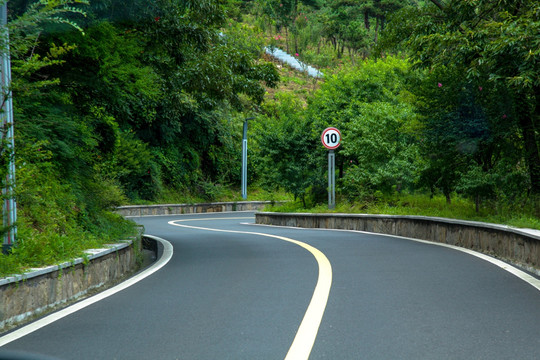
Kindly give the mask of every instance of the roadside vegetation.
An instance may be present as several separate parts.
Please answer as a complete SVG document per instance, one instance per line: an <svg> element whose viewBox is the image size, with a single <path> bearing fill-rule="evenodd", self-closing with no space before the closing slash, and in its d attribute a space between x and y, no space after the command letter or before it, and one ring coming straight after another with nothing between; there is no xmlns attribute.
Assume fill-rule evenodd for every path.
<svg viewBox="0 0 540 360"><path fill-rule="evenodd" d="M537 228L540 215L539 179L540 160L538 133L540 114L539 39L534 35L539 30L538 5L535 1L505 2L479 1L330 1L256 1L258 15L253 21L267 33L274 45L295 53L302 60L323 69L326 75L318 89L303 102L294 94L281 94L281 100L270 104L257 133L265 146L260 153L267 163L282 165L277 173L263 166L259 171L291 192L299 201L285 206L283 211L325 211L325 152L318 139L324 127L335 126L342 131L342 146L336 151L338 211L415 214L461 218ZM297 146L299 138L310 137L310 141ZM281 156L286 151L300 156ZM274 135L290 133L296 136L289 137Z"/></svg>
<svg viewBox="0 0 540 360"><path fill-rule="evenodd" d="M476 212L474 202L469 199L455 195L454 200L449 205L443 195L433 197L423 194L397 194L386 196L379 194L381 196L370 200L352 202L338 198L335 210L328 210L328 204L322 204L305 207L301 201L292 201L285 204L265 207L265 211L284 212L325 213L381 214L394 215L412 215L447 218L498 224L521 228L536 229L540 230L540 221L533 207L528 207L508 206L504 207L496 203L492 203L484 207L480 211Z"/></svg>
<svg viewBox="0 0 540 360"><path fill-rule="evenodd" d="M282 211L326 211L326 151L320 143L321 130L332 125L342 130L342 146L336 151L338 207L335 211L410 214L464 218L540 229L540 156L538 135L540 123L539 4L532 0L513 1L327 0L158 0L154 1L12 0L8 2L15 124L16 197L19 209L18 244L9 256L0 255L0 275L66 260L89 248L135 235L135 225L111 213L117 205L239 200L242 121L249 117L248 177L248 200L292 200ZM279 47L325 73L324 79L312 79L264 56L264 46ZM12 154L2 142L2 180Z"/></svg>

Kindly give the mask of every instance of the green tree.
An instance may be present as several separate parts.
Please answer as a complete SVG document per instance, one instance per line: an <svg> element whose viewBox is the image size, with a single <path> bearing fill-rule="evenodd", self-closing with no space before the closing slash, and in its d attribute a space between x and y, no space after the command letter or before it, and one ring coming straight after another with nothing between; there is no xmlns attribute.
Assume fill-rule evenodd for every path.
<svg viewBox="0 0 540 360"><path fill-rule="evenodd" d="M62 94L73 111L94 133L101 159L114 158L120 144L129 145L138 139L147 145L132 147L141 151L132 152L133 163L145 163L145 171L152 167L148 179L135 185L127 176L120 176L111 168L110 177L121 183L128 193L146 198L157 193L162 182L170 186L192 186L198 181L231 181L230 170L235 146L231 145L230 121L234 119L234 113L262 102L266 86L275 86L279 77L273 64L258 60L264 48L258 34L246 27L226 21L223 3L218 1L190 1L160 0L151 3L138 1L129 4L119 1L100 1L92 3L87 20L83 24L85 35L53 27L42 34L35 51L38 55L44 53L50 44L74 44L62 61L39 75L43 78L53 78L61 84ZM148 163L146 147L150 150L152 159ZM134 139L127 142L126 133Z"/></svg>
<svg viewBox="0 0 540 360"><path fill-rule="evenodd" d="M351 56L359 52L365 57L369 55L372 48L378 41L380 31L385 27L389 15L406 6L410 5L412 1L406 0L363 0L359 1L339 0L328 0L320 13L320 21L323 23L324 35L332 44L339 58L343 55L345 48L348 48Z"/></svg>
<svg viewBox="0 0 540 360"><path fill-rule="evenodd" d="M253 131L256 135L256 144L258 162L257 167L257 172L262 180L265 187L269 189L281 188L293 195L295 199L301 199L306 207L306 196L310 187L318 182L317 178L322 177L314 170L320 167L321 162L316 160L321 158L317 156L318 138L312 133L311 121L305 117L301 103L291 95L281 94L277 103L266 108L267 116L258 119L258 125Z"/></svg>
<svg viewBox="0 0 540 360"><path fill-rule="evenodd" d="M339 58L341 58L346 46L356 52L362 49L367 49L369 41L367 41L369 28L365 28L363 17L365 11L365 4L346 1L336 0L328 2L327 6L320 12L320 20L323 24L323 34L331 43Z"/></svg>
<svg viewBox="0 0 540 360"><path fill-rule="evenodd" d="M3 271L13 265L26 266L40 266L66 260L80 255L83 249L135 234L133 224L109 212L126 199L115 184L98 178L93 170L97 140L92 128L77 114L69 97L62 91L60 80L51 75L53 67L62 65L67 54L76 48L71 44L55 43L43 43L49 28L65 31L82 31L77 21L86 13L77 6L86 5L85 1L43 1L29 3L22 1L10 2L9 24L12 66L12 87L14 98L17 181L16 192L18 207L18 234L17 245L7 261L5 256L0 256L0 267ZM20 271L11 267L9 271Z"/></svg>
<svg viewBox="0 0 540 360"><path fill-rule="evenodd" d="M193 175L190 181L206 178L211 181L217 181L221 175L218 171L230 168L230 164L222 165L223 159L231 159L231 152L236 150L230 146L230 128L227 124L232 120L232 112L247 109L262 102L265 91L264 85L272 87L277 86L278 72L272 64L258 60L263 50L263 44L256 33L245 27L223 22L223 17L215 15L213 22L208 23L208 12L213 9L202 8L195 11L188 11L169 2L170 9L143 30L148 42L145 51L145 59L158 73L163 82L164 94L157 109L157 120L138 130L139 137L149 143L152 147L159 148L162 155L175 156L178 164L186 164ZM171 147L179 147L181 151L172 150Z"/></svg>
<svg viewBox="0 0 540 360"><path fill-rule="evenodd" d="M540 193L540 157L538 133L540 114L540 68L539 64L540 50L540 5L535 1L494 1L481 0L475 1L455 0L447 2L432 0L434 6L421 8L405 18L401 16L401 33L398 37L402 40L420 66L434 70L441 67L452 68L480 86L493 89L492 103L500 99L496 94L504 93L508 96L510 109L494 118L500 123L513 122L519 127L519 141L528 170L530 182L530 191L536 194ZM490 108L494 109L497 107L494 103Z"/></svg>
<svg viewBox="0 0 540 360"><path fill-rule="evenodd" d="M289 52L289 34L292 35L292 43L294 47L294 52L299 53L298 41L299 35L299 29L304 25L303 16L301 16L302 8L306 11L311 8L319 8L318 0L257 0L257 6L258 12L269 19L271 23L275 26L277 32L281 32L282 28L285 32L286 44L286 51Z"/></svg>
<svg viewBox="0 0 540 360"><path fill-rule="evenodd" d="M328 126L336 126L342 133L342 145L337 152L337 162L343 191L352 198L359 196L369 196L376 190L390 192L394 189L399 190L415 184L419 171L419 158L415 135L415 128L417 121L413 97L406 85L414 76L407 61L390 57L383 60L365 62L356 68L346 69L327 79L320 89L309 102L308 117L312 119L314 132L319 133Z"/></svg>
<svg viewBox="0 0 540 360"><path fill-rule="evenodd" d="M429 187L433 196L436 188L441 189L449 204L451 201L451 195L456 189L462 175L473 163L488 170L493 168L494 154L497 150L494 143L495 136L488 117L478 99L481 92L473 88L471 84L459 77L457 73L446 70L424 73L422 80L415 84L414 91L417 96L417 107L421 117L422 128L420 134L421 138L420 145L422 154L426 161L426 166L422 173L421 179L423 186Z"/></svg>

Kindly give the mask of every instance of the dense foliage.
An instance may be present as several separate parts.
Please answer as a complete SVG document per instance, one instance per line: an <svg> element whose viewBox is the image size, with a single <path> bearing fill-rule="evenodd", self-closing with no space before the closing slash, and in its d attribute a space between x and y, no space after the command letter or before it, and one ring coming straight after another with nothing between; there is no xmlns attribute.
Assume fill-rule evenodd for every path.
<svg viewBox="0 0 540 360"><path fill-rule="evenodd" d="M311 5L300 2L291 7L280 1L256 1L254 8L261 16L255 22L270 32L274 45L296 51L303 60L330 68L319 91L308 97L307 106L283 120L283 113L273 117L283 127L275 131L289 132L285 120L301 117L295 122L311 126L313 142L326 126L337 126L343 133L343 145L338 150L338 190L346 200L376 200L385 194L427 191L432 197L441 192L449 204L456 195L473 199L479 212L483 202L497 209L522 209L528 206L539 217L539 98L539 7L536 1L450 1L319 1ZM316 174L325 164L319 159L309 174ZM261 149L262 158L278 147ZM316 39L310 38L304 28L317 34ZM324 59L329 53L331 60Z"/></svg>
<svg viewBox="0 0 540 360"><path fill-rule="evenodd" d="M89 245L98 238L114 238L130 232L129 226L109 212L123 202L155 202L165 193L185 193L206 200L215 200L223 186L239 186L241 130L244 119L250 118L249 181L270 190L283 189L302 201L304 207L326 202L326 152L320 143L320 134L326 126L337 126L343 134L342 146L337 150L338 197L349 202L372 202L397 194L423 193L435 198L440 194L448 204L459 197L473 199L478 213L484 203L501 212L528 209L540 217L540 156L539 143L540 95L540 7L535 0L363 0L353 1L331 0L94 0L12 0L8 3L15 114L17 177L17 198L20 208L20 248L15 251L69 255L57 249L72 248L68 243ZM264 46L278 46L326 72L324 80L308 80L271 63L263 55ZM268 91L279 84L278 67L300 90ZM2 152L3 166L11 154Z"/></svg>
<svg viewBox="0 0 540 360"><path fill-rule="evenodd" d="M369 196L378 190L389 192L413 186L418 176L419 166L418 148L412 129L417 121L413 102L414 98L407 89L407 84L412 76L409 64L404 60L391 57L374 61L369 60L354 68L347 68L328 78L310 101L307 111L307 116L314 120L314 131L335 125L343 134L343 144L337 151L339 175L343 193L351 200L361 196Z"/></svg>
<svg viewBox="0 0 540 360"><path fill-rule="evenodd" d="M18 241L9 262L25 257L27 266L39 265L28 258L55 261L69 257L88 247L132 234L134 227L109 212L117 206L130 201L151 201L156 199L165 187L195 193L210 200L215 196L214 184L237 182L238 150L235 140L242 113L261 103L267 86L275 86L279 77L274 66L260 59L263 41L248 28L227 19L225 2L160 0L156 1L37 1L13 0L8 5L15 117L17 176L17 200L19 208ZM8 258L2 258L3 267Z"/></svg>
<svg viewBox="0 0 540 360"><path fill-rule="evenodd" d="M395 20L401 25L388 36L390 45L400 44L409 50L418 67L429 69L431 84L440 83L439 89L431 88L440 94L436 96L433 91L424 93L424 112L431 114L425 118L431 134L437 136L432 148L454 149L453 162L447 150L447 159L442 166L432 163L432 170L445 173L447 184L458 183L457 188L478 198L516 198L530 195L534 200L540 193L540 159L538 130L540 115L540 37L540 7L537 1L455 1L444 2L432 1L437 6L428 6L399 13Z"/></svg>

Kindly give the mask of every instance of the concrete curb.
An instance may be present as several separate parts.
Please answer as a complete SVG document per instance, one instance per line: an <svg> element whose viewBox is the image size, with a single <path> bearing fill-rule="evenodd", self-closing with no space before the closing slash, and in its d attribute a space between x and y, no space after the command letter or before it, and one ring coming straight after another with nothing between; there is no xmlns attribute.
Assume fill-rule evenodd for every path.
<svg viewBox="0 0 540 360"><path fill-rule="evenodd" d="M530 272L540 275L540 231L531 229L524 229L514 228L502 225L460 220L419 216L381 215L357 214L320 214L298 213L280 213L260 212L255 214L257 224L312 228L319 228L353 230L406 237L454 245L484 253L507 261Z"/></svg>
<svg viewBox="0 0 540 360"><path fill-rule="evenodd" d="M164 215L173 215L197 213L225 212L236 211L241 211L260 210L269 205L282 202L264 201L240 201L238 202L219 202L195 204L171 204L149 205L140 205L122 206L117 208L116 212L121 215L134 217L139 216Z"/></svg>
<svg viewBox="0 0 540 360"><path fill-rule="evenodd" d="M91 261L98 258L123 249L131 245L132 241L129 240L122 243L106 245L108 247L104 249L90 249L83 252L88 255L87 259L83 258L77 258L72 261L46 267L42 268L34 268L23 274L17 274L0 279L0 286L27 280L50 273L61 270L66 269L79 264L83 264L86 260Z"/></svg>
<svg viewBox="0 0 540 360"><path fill-rule="evenodd" d="M86 256L56 265L31 270L23 274L19 274L0 279L0 333L12 326L44 313L56 307L81 298L91 291L112 283L125 276L135 269L137 265L134 242L129 240L120 243L108 245L106 248L85 250Z"/></svg>

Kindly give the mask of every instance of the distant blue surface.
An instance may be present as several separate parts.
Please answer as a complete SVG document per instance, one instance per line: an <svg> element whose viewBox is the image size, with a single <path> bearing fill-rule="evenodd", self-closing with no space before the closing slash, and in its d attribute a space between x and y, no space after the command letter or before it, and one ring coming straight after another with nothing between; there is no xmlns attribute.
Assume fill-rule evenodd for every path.
<svg viewBox="0 0 540 360"><path fill-rule="evenodd" d="M280 61L286 64L299 71L306 72L310 76L316 78L321 78L324 76L322 72L317 69L305 64L301 62L296 58L294 56L290 55L282 50L277 48L266 47L265 50L267 54L274 57Z"/></svg>

